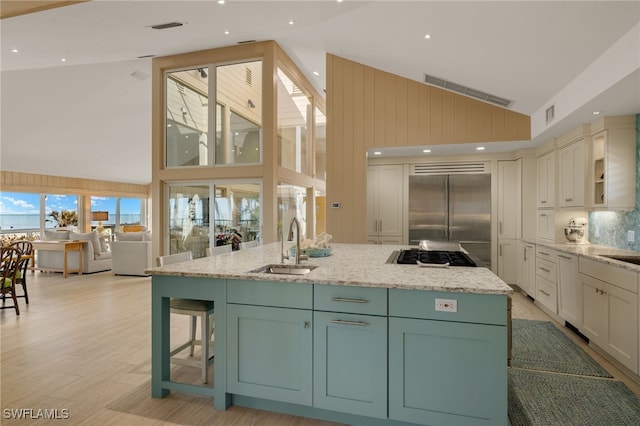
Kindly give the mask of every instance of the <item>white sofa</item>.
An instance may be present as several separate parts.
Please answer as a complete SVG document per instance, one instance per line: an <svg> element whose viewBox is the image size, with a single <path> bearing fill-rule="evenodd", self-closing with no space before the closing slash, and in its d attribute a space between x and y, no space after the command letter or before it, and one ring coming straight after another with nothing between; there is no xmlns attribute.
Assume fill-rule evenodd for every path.
<svg viewBox="0 0 640 426"><path fill-rule="evenodd" d="M99 237L96 232L84 233L78 233L71 231L56 231L44 230L44 240L84 240L90 242L83 245L82 262L82 268L83 274L105 271L112 269L112 253ZM61 251L46 251L38 250L37 255L37 266L43 268L64 269L64 253ZM68 255L68 269L78 269L79 263L79 253L71 251Z"/></svg>
<svg viewBox="0 0 640 426"><path fill-rule="evenodd" d="M148 276L143 271L154 266L153 260L151 234L146 232L128 232L126 233L116 233L116 240L111 243L113 263L113 274L120 275Z"/></svg>

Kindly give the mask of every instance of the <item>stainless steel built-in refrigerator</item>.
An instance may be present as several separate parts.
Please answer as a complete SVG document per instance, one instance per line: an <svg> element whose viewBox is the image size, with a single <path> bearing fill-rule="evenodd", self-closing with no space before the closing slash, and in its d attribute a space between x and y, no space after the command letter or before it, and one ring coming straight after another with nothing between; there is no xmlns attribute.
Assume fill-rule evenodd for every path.
<svg viewBox="0 0 640 426"><path fill-rule="evenodd" d="M478 266L490 267L491 261L491 174L453 174L449 175L409 175L409 244L418 244L422 239L437 242L449 241L457 242L477 260Z"/></svg>

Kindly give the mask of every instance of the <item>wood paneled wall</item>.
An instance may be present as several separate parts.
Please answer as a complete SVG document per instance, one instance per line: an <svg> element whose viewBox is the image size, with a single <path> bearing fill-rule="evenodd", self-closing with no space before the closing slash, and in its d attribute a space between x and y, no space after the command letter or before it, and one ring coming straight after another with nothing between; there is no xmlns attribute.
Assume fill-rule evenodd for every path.
<svg viewBox="0 0 640 426"><path fill-rule="evenodd" d="M95 195L126 196L144 198L148 198L150 194L150 185L135 184L57 176L18 172L8 171L0 171L0 190L8 192L49 193L62 194Z"/></svg>
<svg viewBox="0 0 640 426"><path fill-rule="evenodd" d="M340 208L327 210L327 228L337 242L364 243L366 236L366 149L377 147L410 146L461 143L530 140L530 117L502 108L366 66L334 55L327 54L327 203L340 202Z"/></svg>

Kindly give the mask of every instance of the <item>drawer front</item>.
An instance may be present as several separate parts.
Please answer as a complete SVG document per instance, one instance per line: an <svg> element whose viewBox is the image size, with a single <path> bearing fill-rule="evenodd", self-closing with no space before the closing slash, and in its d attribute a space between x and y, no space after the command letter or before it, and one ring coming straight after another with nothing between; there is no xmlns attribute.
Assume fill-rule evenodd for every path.
<svg viewBox="0 0 640 426"><path fill-rule="evenodd" d="M358 287L349 286L314 285L314 310L363 314L387 316L387 306L388 290L384 288Z"/></svg>
<svg viewBox="0 0 640 426"><path fill-rule="evenodd" d="M507 325L507 305L508 295L459 293L409 290L389 289L389 316L408 318L444 320L449 321L503 325ZM436 302L437 300L454 301L457 305L457 312L450 312L436 311Z"/></svg>
<svg viewBox="0 0 640 426"><path fill-rule="evenodd" d="M548 309L554 313L557 313L557 286L552 282L546 279L539 276L537 279L538 288L537 293L537 301L544 305Z"/></svg>
<svg viewBox="0 0 640 426"><path fill-rule="evenodd" d="M301 309L312 309L313 291L313 284L307 283L294 283L262 281L242 280L227 280L227 303L267 306L296 308Z"/></svg>
<svg viewBox="0 0 640 426"><path fill-rule="evenodd" d="M557 255L557 253L553 250L541 245L537 245L536 248L536 256L539 258L545 259L551 262L555 262L555 259Z"/></svg>
<svg viewBox="0 0 640 426"><path fill-rule="evenodd" d="M588 259L581 256L579 259L579 272L609 283L636 294L638 293L638 273L627 269Z"/></svg>
<svg viewBox="0 0 640 426"><path fill-rule="evenodd" d="M543 258L536 258L536 275L540 276L553 283L557 283L557 267L556 263L547 260Z"/></svg>

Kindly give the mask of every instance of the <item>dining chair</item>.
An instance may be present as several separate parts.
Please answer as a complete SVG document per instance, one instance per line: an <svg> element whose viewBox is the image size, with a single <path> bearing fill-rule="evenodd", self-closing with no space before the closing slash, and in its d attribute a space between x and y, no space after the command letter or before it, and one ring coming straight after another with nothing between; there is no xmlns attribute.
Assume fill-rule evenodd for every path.
<svg viewBox="0 0 640 426"><path fill-rule="evenodd" d="M0 309L4 309L15 308L16 315L20 315L15 289L16 281L16 277L19 267L21 254L19 250L10 246L5 246L0 248L0 292L2 296L3 303ZM13 306L4 306L5 298L5 294L10 294L14 302Z"/></svg>
<svg viewBox="0 0 640 426"><path fill-rule="evenodd" d="M200 368L202 376L202 383L207 383L208 379L208 368L214 357L210 345L213 334L213 325L214 303L211 301L188 299L170 298L170 312L175 314L186 315L191 317L189 334L190 340L180 345L176 348L170 351L170 359L172 363L177 364ZM193 260L192 252L189 251L180 253L158 257L157 262L158 266L162 266L186 261ZM201 345L201 355L199 360L195 359L186 359L173 356L190 347L190 357L194 356L194 349L196 345ZM201 339L196 339L197 319L200 318L201 324Z"/></svg>
<svg viewBox="0 0 640 426"><path fill-rule="evenodd" d="M228 253L232 251L232 245L230 244L226 244L224 245L212 247L207 247L206 250L206 256L212 256L225 253Z"/></svg>
<svg viewBox="0 0 640 426"><path fill-rule="evenodd" d="M256 240L251 240L253 241L241 242L240 245L240 249L245 249L258 246L258 241Z"/></svg>
<svg viewBox="0 0 640 426"><path fill-rule="evenodd" d="M29 266L29 262L33 259L33 255L34 251L31 242L24 240L12 242L11 246L19 250L21 254L17 275L16 273L16 284L21 285L23 290L23 295L16 295L16 297L21 297L25 298L25 302L28 306L29 302L27 287L27 271Z"/></svg>

